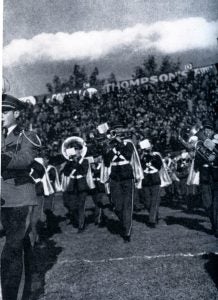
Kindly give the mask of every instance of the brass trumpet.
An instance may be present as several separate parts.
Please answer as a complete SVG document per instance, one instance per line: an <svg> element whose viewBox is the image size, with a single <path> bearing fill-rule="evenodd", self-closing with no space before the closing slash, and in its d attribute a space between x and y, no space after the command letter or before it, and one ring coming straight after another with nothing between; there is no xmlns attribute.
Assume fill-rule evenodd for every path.
<svg viewBox="0 0 218 300"><path fill-rule="evenodd" d="M130 130L129 129L119 128L117 129L112 129L107 136L108 136L108 138L112 140L112 139L116 139L117 137L121 139L130 138L131 138L132 135Z"/></svg>

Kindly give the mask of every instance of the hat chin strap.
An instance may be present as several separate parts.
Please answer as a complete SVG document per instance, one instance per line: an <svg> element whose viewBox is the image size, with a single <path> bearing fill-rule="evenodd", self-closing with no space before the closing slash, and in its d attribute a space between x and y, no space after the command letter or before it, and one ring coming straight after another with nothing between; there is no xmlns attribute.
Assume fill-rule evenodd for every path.
<svg viewBox="0 0 218 300"><path fill-rule="evenodd" d="M9 105L2 105L2 111L4 111L4 109L8 109L9 111L9 109L16 110L16 107L13 106L8 104Z"/></svg>

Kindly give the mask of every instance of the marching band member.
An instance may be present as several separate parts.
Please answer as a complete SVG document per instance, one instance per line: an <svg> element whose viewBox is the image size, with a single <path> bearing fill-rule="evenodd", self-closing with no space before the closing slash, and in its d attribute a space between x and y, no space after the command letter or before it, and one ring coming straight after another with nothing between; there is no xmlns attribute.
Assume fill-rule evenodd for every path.
<svg viewBox="0 0 218 300"><path fill-rule="evenodd" d="M6 239L1 256L1 283L3 300L16 300L17 298L23 269L25 273L25 281L23 295L28 291L28 286L31 281L31 273L30 273L32 258L32 249L30 241L29 232L31 226L30 222L32 210L37 203L34 183L32 179L29 175L31 165L37 155L38 150L41 146L41 142L34 132L22 130L18 125L18 119L23 108L24 104L19 100L11 95L3 94L2 99L2 126L7 129L7 134L2 140L1 169L2 173L1 192L1 215L3 228L5 231Z"/></svg>
<svg viewBox="0 0 218 300"><path fill-rule="evenodd" d="M163 164L161 157L161 155L157 152L152 151L152 146L149 140L145 139L139 143L140 146L143 150L142 154L140 158L142 167L144 174L144 178L142 181L142 187L144 194L144 200L147 204L149 212L149 221L148 226L154 229L158 220L158 213L160 202L160 192L161 180L159 172Z"/></svg>
<svg viewBox="0 0 218 300"><path fill-rule="evenodd" d="M212 191L213 184L213 180L212 176L211 167L212 159L210 162L210 155L208 157L203 155L201 155L201 150L202 149L206 149L203 143L202 147L200 150L198 147L198 143L196 146L196 153L194 169L200 172L201 197L203 206L210 220L212 226L212 230L214 230L215 224L213 209L213 189ZM214 128L212 122L208 121L206 121L203 125L203 130L201 134L199 142L203 142L207 139L211 140L214 134ZM212 157L213 159L213 153L210 153L212 154L211 159Z"/></svg>
<svg viewBox="0 0 218 300"><path fill-rule="evenodd" d="M53 192L48 195L45 196L44 205L44 212L46 216L46 220L47 226L48 231L52 232L54 228L54 221L55 217L54 213L55 203L55 194L61 191L61 186L60 184L58 172L55 166L48 164L46 168L46 171L48 178L49 181L53 190Z"/></svg>
<svg viewBox="0 0 218 300"><path fill-rule="evenodd" d="M189 171L186 184L187 186L187 212L191 213L196 206L198 202L199 186L199 171L196 171L194 167L195 163L196 153L196 147L199 137L197 136L201 135L202 130L202 126L195 125L193 128L189 129L188 135L187 136L186 141L180 136L179 135L179 140L188 151L190 159L190 164Z"/></svg>
<svg viewBox="0 0 218 300"><path fill-rule="evenodd" d="M94 188L94 183L92 178L90 165L88 159L85 158L87 148L83 139L78 137L70 137L63 143L62 148L62 152L67 160L62 170L62 188L63 192L67 195L70 218L71 216L73 219L72 221L77 223L78 229L78 233L82 233L85 228L85 207L86 197L88 192L90 188ZM69 147L69 143L71 148L66 148Z"/></svg>
<svg viewBox="0 0 218 300"><path fill-rule="evenodd" d="M191 148L193 150L189 150L189 154L191 159L190 164L189 172L187 180L187 211L188 213L192 213L194 208L201 206L200 195L200 175L199 171L195 170L195 165L196 153L195 149ZM196 142L196 138L194 137L195 143L194 141L194 145Z"/></svg>
<svg viewBox="0 0 218 300"><path fill-rule="evenodd" d="M143 177L140 161L135 147L131 140L123 138L122 134L123 135L126 131L122 125L115 125L110 132L109 136L109 144L104 146L103 153L103 161L104 165L102 169L101 180L104 183L109 183L109 187L111 196L111 200L114 206L115 211L121 223L122 227L122 235L125 242L130 242L131 231L132 227L132 223L134 188L134 184L139 186Z"/></svg>
<svg viewBox="0 0 218 300"><path fill-rule="evenodd" d="M57 169L53 166L48 164L48 160L45 156L43 159L42 157L36 157L34 162L31 166L31 170L30 175L33 179L36 185L36 191L38 202L38 206L34 208L32 217L33 237L33 243L37 241L38 239L37 227L39 226L39 221L43 222L46 221L47 229L52 232L53 223L53 219L54 215L53 216L54 199L55 193L61 190Z"/></svg>
<svg viewBox="0 0 218 300"><path fill-rule="evenodd" d="M109 214L110 203L108 187L108 184L102 183L101 180L101 175L103 166L102 149L102 143L104 139L102 134L107 132L108 128L107 122L97 127L98 134L94 138L94 134L92 137L91 144L88 150L91 154L90 161L93 179L94 180L95 188L91 190L91 194L95 207L94 218L95 216L95 225L102 227L106 225L107 218Z"/></svg>
<svg viewBox="0 0 218 300"><path fill-rule="evenodd" d="M47 205L47 208L52 211L54 210L54 197L55 193L57 193L61 191L61 186L59 178L59 175L57 169L54 165L48 164L47 168L46 169L46 173L47 171L49 181L53 189L54 193L53 193L48 196L52 196L50 198L49 205Z"/></svg>
<svg viewBox="0 0 218 300"><path fill-rule="evenodd" d="M176 175L176 165L175 158L172 158L172 157L171 153L168 153L166 157L163 159L165 166L167 172L171 180L171 184L165 187L166 197L167 195L167 201L169 201L169 204L174 204L173 202L174 198L174 194L176 181L179 181L179 179Z"/></svg>
<svg viewBox="0 0 218 300"><path fill-rule="evenodd" d="M191 161L191 158L188 152L184 149L181 154L176 157L175 156L176 169L175 174L178 179L178 180L174 182L175 186L175 191L174 189L175 195L175 200L178 204L179 206L184 200L186 204L187 203L187 199L186 199L188 194L187 185L187 179L189 174Z"/></svg>
<svg viewBox="0 0 218 300"><path fill-rule="evenodd" d="M215 134L212 141L215 145L216 151L216 156L213 163L211 167L212 181L212 187L213 205L213 231L216 237L218 238L218 134Z"/></svg>
<svg viewBox="0 0 218 300"><path fill-rule="evenodd" d="M36 157L31 165L30 173L30 177L32 178L35 183L35 188L37 200L38 205L33 208L31 218L31 225L32 231L30 236L32 245L34 246L37 241L38 243L39 237L39 232L42 226L46 219L46 217L43 210L44 206L44 195L45 191L50 191L51 187L47 181L46 173L46 169L44 165L44 161L42 157ZM44 178L44 180L41 179Z"/></svg>
<svg viewBox="0 0 218 300"><path fill-rule="evenodd" d="M89 163L91 163L91 167L93 178L95 184L95 188L92 191L92 198L95 205L95 225L99 225L97 226L102 227L105 225L107 216L106 217L105 210L109 208L110 204L109 197L108 197L105 184L104 184L100 181L102 164L102 156L98 153L96 148L96 152L97 153L93 154L93 160Z"/></svg>

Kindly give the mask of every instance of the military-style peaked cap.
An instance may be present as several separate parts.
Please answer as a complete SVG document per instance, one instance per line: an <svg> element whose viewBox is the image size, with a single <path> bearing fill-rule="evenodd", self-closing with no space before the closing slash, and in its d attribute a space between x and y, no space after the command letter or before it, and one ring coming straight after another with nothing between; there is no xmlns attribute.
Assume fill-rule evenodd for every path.
<svg viewBox="0 0 218 300"><path fill-rule="evenodd" d="M11 95L5 94L3 94L2 97L2 110L20 110L25 108L25 106L24 102L23 102L15 97Z"/></svg>

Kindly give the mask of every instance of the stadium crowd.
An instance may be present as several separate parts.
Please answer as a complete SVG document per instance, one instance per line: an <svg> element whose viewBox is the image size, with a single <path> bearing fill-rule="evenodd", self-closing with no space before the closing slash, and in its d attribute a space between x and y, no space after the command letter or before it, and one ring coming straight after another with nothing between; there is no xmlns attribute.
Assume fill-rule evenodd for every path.
<svg viewBox="0 0 218 300"><path fill-rule="evenodd" d="M217 108L217 75L212 72L195 76L191 73L186 77L179 75L173 80L168 82L159 82L148 85L134 86L127 89L116 89L108 93L100 93L93 95L91 99L88 95L78 94L65 95L61 101L54 97L52 98L45 97L41 103L37 103L33 108L30 103L21 122L27 127L31 124L33 130L37 132L41 139L43 144L50 148L50 156L59 150L64 139L75 134L79 135L85 140L89 139L89 134L96 134L96 127L100 124L105 122L112 123L121 122L130 130L135 145L139 141L145 138L150 138L157 151L176 151L181 148L177 138L182 129L196 124L201 125L204 119L209 119L215 122L215 116Z"/></svg>

